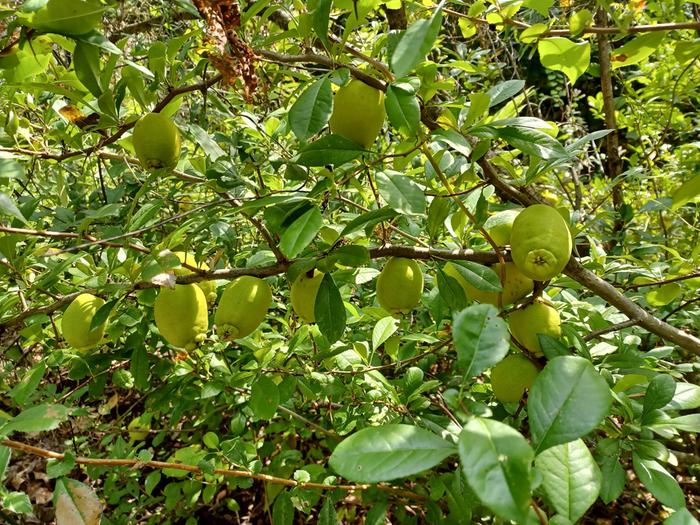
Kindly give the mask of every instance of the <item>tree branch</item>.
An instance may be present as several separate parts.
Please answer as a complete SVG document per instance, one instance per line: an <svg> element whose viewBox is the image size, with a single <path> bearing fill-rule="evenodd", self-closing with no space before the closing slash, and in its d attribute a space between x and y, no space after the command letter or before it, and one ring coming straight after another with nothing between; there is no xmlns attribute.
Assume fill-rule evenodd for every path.
<svg viewBox="0 0 700 525"><path fill-rule="evenodd" d="M245 470L214 469L213 474L234 478L247 478L274 484L305 489L328 490L339 490L351 492L362 491L370 489L376 489L396 496L403 497L419 501L424 501L425 497L411 491L386 485L376 484L361 484L353 485L347 484L333 485L310 482L300 482L295 480L277 477L265 474L256 474ZM134 459L90 458L80 456L75 458L75 463L81 465L94 465L108 467L125 467L140 468L147 467L155 469L174 469L199 474L207 474L197 466L159 461L142 461ZM64 454L12 440L6 439L0 441L3 446L37 456L49 459L61 460L65 458Z"/></svg>

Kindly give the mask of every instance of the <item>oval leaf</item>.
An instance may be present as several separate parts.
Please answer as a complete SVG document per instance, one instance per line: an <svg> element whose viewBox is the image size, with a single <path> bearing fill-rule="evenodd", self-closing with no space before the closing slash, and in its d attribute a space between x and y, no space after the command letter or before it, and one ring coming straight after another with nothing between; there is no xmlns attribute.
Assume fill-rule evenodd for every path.
<svg viewBox="0 0 700 525"><path fill-rule="evenodd" d="M305 140L322 130L327 123L331 115L333 98L331 84L328 78L324 77L309 85L298 98L290 109L288 117L291 128L296 137L300 140Z"/></svg>
<svg viewBox="0 0 700 525"><path fill-rule="evenodd" d="M530 491L531 464L534 457L534 453L527 441L518 431L503 423L491 419L473 418L463 429L459 437L459 453L461 465L470 486L485 506L504 519L525 523L531 498Z"/></svg>
<svg viewBox="0 0 700 525"><path fill-rule="evenodd" d="M57 481L54 493L54 503L56 511L56 525L99 525L103 507L94 491L88 486L72 479L66 478Z"/></svg>
<svg viewBox="0 0 700 525"><path fill-rule="evenodd" d="M607 383L596 371L591 363L582 357L572 356L563 356L551 360L538 376L530 391L528 402L528 412L533 443L538 451L582 437L597 427L601 420L609 413L611 405L611 394Z"/></svg>
<svg viewBox="0 0 700 525"><path fill-rule="evenodd" d="M347 438L337 446L329 460L330 465L337 473L354 482L374 482L387 481L416 474L431 468L457 451L454 445L433 433L414 426L402 424L390 424L382 426L365 428Z"/></svg>
<svg viewBox="0 0 700 525"><path fill-rule="evenodd" d="M498 316L498 310L491 304L475 304L465 309L454 316L453 323L453 338L458 357L458 363L465 368L465 377L471 377L476 376L497 363L505 357L509 349L510 337L506 322Z"/></svg>
<svg viewBox="0 0 700 525"><path fill-rule="evenodd" d="M326 273L323 278L317 293L314 308L315 319L321 333L325 336L329 343L337 341L343 334L346 324L346 312L342 298L331 274Z"/></svg>

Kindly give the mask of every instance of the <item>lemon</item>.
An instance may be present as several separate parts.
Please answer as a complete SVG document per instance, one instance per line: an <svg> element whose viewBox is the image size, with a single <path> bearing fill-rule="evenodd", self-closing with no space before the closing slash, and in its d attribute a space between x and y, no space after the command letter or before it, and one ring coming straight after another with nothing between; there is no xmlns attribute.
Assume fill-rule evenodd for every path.
<svg viewBox="0 0 700 525"><path fill-rule="evenodd" d="M495 366L491 371L491 384L494 395L500 402L518 402L522 398L525 391L531 387L539 371L535 365L528 359L521 355L509 355Z"/></svg>
<svg viewBox="0 0 700 525"><path fill-rule="evenodd" d="M533 281L521 274L514 263L508 262L505 265L505 280L502 284L502 305L505 306L513 303L521 299L533 291ZM498 307L498 293L482 291L472 286L459 272L452 263L447 262L443 269L447 275L456 279L463 289L467 298L480 303L487 303ZM492 268L495 273L500 277L501 273L501 266L498 262Z"/></svg>
<svg viewBox="0 0 700 525"><path fill-rule="evenodd" d="M324 274L315 269L311 277L307 273L303 273L296 279L291 288L290 295L293 311L307 323L315 323L315 302L317 293L323 279Z"/></svg>
<svg viewBox="0 0 700 525"><path fill-rule="evenodd" d="M340 88L334 97L333 108L329 123L331 132L337 134L362 145L363 147L368 148L373 144L381 130L385 119L384 93L356 79L352 79L348 84Z"/></svg>
<svg viewBox="0 0 700 525"><path fill-rule="evenodd" d="M219 336L225 340L242 338L252 333L263 321L271 304L272 296L270 288L266 282L261 279L250 276L242 276L233 280L224 291L215 314L215 322Z"/></svg>
<svg viewBox="0 0 700 525"><path fill-rule="evenodd" d="M149 113L142 117L134 126L132 137L134 149L139 160L144 169L153 170L162 168L173 169L177 164L179 157L181 141L179 131L171 119L160 113Z"/></svg>
<svg viewBox="0 0 700 525"><path fill-rule="evenodd" d="M46 5L34 13L34 18L27 24L41 31L71 36L76 36L88 33L97 27L102 21L102 15L105 9L103 5L97 0L49 0Z"/></svg>
<svg viewBox="0 0 700 525"><path fill-rule="evenodd" d="M197 263L192 253L178 252L174 252L182 264L186 264L192 267L207 271L211 268L204 262ZM208 280L195 283L202 289L209 303L213 303L217 299L216 286L216 282L212 280ZM174 275L189 275L195 272L184 267L173 270Z"/></svg>
<svg viewBox="0 0 700 525"><path fill-rule="evenodd" d="M64 313L61 326L64 338L67 343L77 351L84 352L93 348L99 344L102 339L106 325L106 321L91 331L90 328L93 317L105 301L90 294L85 293L79 295L73 300Z"/></svg>
<svg viewBox="0 0 700 525"><path fill-rule="evenodd" d="M521 211L522 210L506 210L496 213L488 218L484 224L484 229L492 239L498 246L505 246L510 244L511 231L514 220Z"/></svg>
<svg viewBox="0 0 700 525"><path fill-rule="evenodd" d="M380 305L394 316L403 313L408 313L419 304L422 295L424 283L423 275L419 265L415 260L399 257L391 257L385 264L377 279L377 298Z"/></svg>
<svg viewBox="0 0 700 525"><path fill-rule="evenodd" d="M536 204L525 209L514 220L511 233L511 248L513 260L523 274L531 279L539 281L546 281L558 275L565 267L571 255L572 249L572 239L567 223L556 209L543 204Z"/></svg>
<svg viewBox="0 0 700 525"><path fill-rule="evenodd" d="M508 323L511 334L519 343L529 351L539 356L543 355L542 350L539 343L538 334L542 334L550 336L558 340L561 336L561 320L558 311L550 305L541 300L537 300L524 308L515 311L508 316Z"/></svg>
<svg viewBox="0 0 700 525"><path fill-rule="evenodd" d="M162 287L154 303L154 313L156 325L164 339L173 346L189 350L193 349L206 338L206 334L208 327L208 319L206 297L200 288L194 284L187 284L183 285L176 285L174 289Z"/></svg>

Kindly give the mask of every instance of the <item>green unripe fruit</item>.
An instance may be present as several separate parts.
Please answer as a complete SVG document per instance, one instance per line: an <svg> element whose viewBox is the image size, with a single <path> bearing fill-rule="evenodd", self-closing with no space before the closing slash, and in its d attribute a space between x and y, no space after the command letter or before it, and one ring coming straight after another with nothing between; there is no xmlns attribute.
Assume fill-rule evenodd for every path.
<svg viewBox="0 0 700 525"><path fill-rule="evenodd" d="M502 305L505 306L513 303L521 299L533 291L533 281L521 274L514 263L508 262L505 265L505 281L502 281ZM452 263L447 262L443 269L447 275L456 279L463 289L467 298L477 302L491 304L498 307L498 293L488 292L473 287L459 272ZM494 272L498 275L500 280L501 272L501 266L499 262L492 267Z"/></svg>
<svg viewBox="0 0 700 525"><path fill-rule="evenodd" d="M329 123L332 134L337 134L362 145L363 147L368 148L373 144L381 130L385 119L384 93L356 79L352 79L348 84L340 88L334 97L333 108Z"/></svg>
<svg viewBox="0 0 700 525"><path fill-rule="evenodd" d="M521 355L509 355L495 366L491 371L491 383L493 392L496 398L502 402L518 402L523 397L525 390L531 387L539 371L535 365L528 359Z"/></svg>
<svg viewBox="0 0 700 525"><path fill-rule="evenodd" d="M498 246L505 246L510 244L512 226L515 219L522 210L504 210L489 217L484 224L484 229L492 239Z"/></svg>
<svg viewBox="0 0 700 525"><path fill-rule="evenodd" d="M224 340L240 339L252 333L263 321L271 304L272 296L269 285L261 279L250 276L242 276L233 280L224 291L215 314L215 322L219 337Z"/></svg>
<svg viewBox="0 0 700 525"><path fill-rule="evenodd" d="M151 425L152 414L146 413L131 421L127 427L129 431L128 433L131 441L142 441L148 436Z"/></svg>
<svg viewBox="0 0 700 525"><path fill-rule="evenodd" d="M103 337L106 324L106 321L93 330L89 330L94 316L99 309L106 302L102 299L89 294L85 293L78 296L74 299L64 313L61 326L64 339L71 347L80 352L84 352L93 348L99 344Z"/></svg>
<svg viewBox="0 0 700 525"><path fill-rule="evenodd" d="M292 285L290 295L293 311L307 323L315 323L315 302L317 293L323 279L324 274L315 269L311 278L305 273L301 274Z"/></svg>
<svg viewBox="0 0 700 525"><path fill-rule="evenodd" d="M524 347L529 351L538 356L543 356L541 347L539 343L538 334L548 335L556 339L561 338L561 321L560 316L557 310L548 304L540 300L538 300L522 309L516 310L508 316L508 323L511 335Z"/></svg>
<svg viewBox="0 0 700 525"><path fill-rule="evenodd" d="M209 266L203 262L197 263L192 253L178 252L174 252L182 264L186 264L192 267L207 271L209 270ZM216 282L211 280L194 283L202 289L207 299L208 303L212 303L217 299L216 286ZM173 270L173 273L178 276L190 275L194 272L184 267Z"/></svg>
<svg viewBox="0 0 700 525"><path fill-rule="evenodd" d="M149 170L162 169L160 168L172 169L176 166L179 159L181 140L179 131L171 119L160 113L149 113L144 116L135 124L132 136L132 140L135 152L143 168Z"/></svg>
<svg viewBox="0 0 700 525"><path fill-rule="evenodd" d="M377 298L380 306L395 316L401 313L408 313L419 304L422 295L424 283L423 275L419 265L415 260L399 257L391 257L385 264L377 279Z"/></svg>
<svg viewBox="0 0 700 525"><path fill-rule="evenodd" d="M183 285L176 285L174 289L162 287L154 304L154 313L156 325L164 339L173 346L189 350L193 349L206 338L206 334L208 327L208 317L206 297L200 288L194 284L187 284Z"/></svg>
<svg viewBox="0 0 700 525"><path fill-rule="evenodd" d="M44 7L35 12L30 25L34 28L42 31L71 36L87 34L101 24L104 7L98 0L49 0Z"/></svg>
<svg viewBox="0 0 700 525"><path fill-rule="evenodd" d="M513 260L523 274L531 279L539 281L546 281L558 275L565 267L571 255L572 249L572 239L567 223L555 208L542 204L537 204L528 207L519 214L514 221L511 233L511 248Z"/></svg>

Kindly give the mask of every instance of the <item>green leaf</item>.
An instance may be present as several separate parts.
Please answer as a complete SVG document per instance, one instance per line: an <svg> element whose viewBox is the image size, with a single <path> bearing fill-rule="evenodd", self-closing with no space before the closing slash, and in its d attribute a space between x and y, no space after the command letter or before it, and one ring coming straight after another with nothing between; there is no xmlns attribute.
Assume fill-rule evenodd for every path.
<svg viewBox="0 0 700 525"><path fill-rule="evenodd" d="M534 10L542 16L547 17L548 16L550 7L552 7L554 0L525 0L522 6L530 8Z"/></svg>
<svg viewBox="0 0 700 525"><path fill-rule="evenodd" d="M56 523L61 525L65 524L76 525L99 525L103 507L99 499L91 487L72 479L66 478L62 478L57 481L54 491L53 499L56 515Z"/></svg>
<svg viewBox="0 0 700 525"><path fill-rule="evenodd" d="M695 177L684 183L672 194L672 204L671 209L674 211L678 209L697 197L700 193L700 175L696 175Z"/></svg>
<svg viewBox="0 0 700 525"><path fill-rule="evenodd" d="M324 136L300 149L300 154L296 157L295 162L300 165L310 167L332 165L339 166L356 158L363 154L366 150L360 145L353 141L337 135L330 134Z"/></svg>
<svg viewBox="0 0 700 525"><path fill-rule="evenodd" d="M691 41L683 40L675 42L674 56L681 65L684 65L693 60L700 55L700 39L695 39Z"/></svg>
<svg viewBox="0 0 700 525"><path fill-rule="evenodd" d="M95 97L99 97L103 92L100 81L100 52L98 47L78 41L73 54L75 73L80 81Z"/></svg>
<svg viewBox="0 0 700 525"><path fill-rule="evenodd" d="M606 505L618 499L623 492L626 481L625 472L620 464L617 456L604 456L599 462L601 473L601 480L600 495L601 499Z"/></svg>
<svg viewBox="0 0 700 525"><path fill-rule="evenodd" d="M347 266L358 268L367 264L370 259L370 255L369 251L365 246L357 245L345 245L333 250L332 255L340 264Z"/></svg>
<svg viewBox="0 0 700 525"><path fill-rule="evenodd" d="M0 215L5 215L10 216L15 218L25 225L28 225L28 223L14 202L6 193L0 192Z"/></svg>
<svg viewBox="0 0 700 525"><path fill-rule="evenodd" d="M442 4L439 5L430 19L422 19L415 22L406 30L391 56L390 63L392 70L398 78L404 77L412 71L426 56L432 49L440 30L442 18Z"/></svg>
<svg viewBox="0 0 700 525"><path fill-rule="evenodd" d="M295 510L289 493L285 491L280 493L275 500L272 512L272 525L293 525Z"/></svg>
<svg viewBox="0 0 700 525"><path fill-rule="evenodd" d="M56 428L68 418L68 409L62 405L52 404L46 404L33 407L23 411L7 423L4 427L0 428L0 433L7 434L14 431L23 432L38 432L52 430Z"/></svg>
<svg viewBox="0 0 700 525"><path fill-rule="evenodd" d="M489 98L489 107L493 107L503 102L512 98L523 90L525 86L525 80L508 80L495 85L486 92Z"/></svg>
<svg viewBox="0 0 700 525"><path fill-rule="evenodd" d="M657 461L642 458L637 454L633 452L633 467L636 474L640 481L654 496L658 501L667 506L677 510L685 507L685 498L683 492L675 478Z"/></svg>
<svg viewBox="0 0 700 525"><path fill-rule="evenodd" d="M375 177L379 193L389 206L398 212L409 215L421 215L425 213L426 200L423 190L414 182L409 177L393 172L380 172L376 173Z"/></svg>
<svg viewBox="0 0 700 525"><path fill-rule="evenodd" d="M597 372L588 360L577 356L562 356L551 360L539 374L530 390L528 402L528 413L533 444L538 452L559 444L575 440L594 430L603 418L609 414L612 397L607 383Z"/></svg>
<svg viewBox="0 0 700 525"><path fill-rule="evenodd" d="M650 291L645 294L645 298L648 303L653 306L664 306L669 304L682 294L683 290L679 284L675 283L668 283Z"/></svg>
<svg viewBox="0 0 700 525"><path fill-rule="evenodd" d="M386 92L385 105L387 115L392 126L396 129L408 136L412 136L416 134L420 123L420 106L414 90L410 84L406 83L390 84Z"/></svg>
<svg viewBox="0 0 700 525"><path fill-rule="evenodd" d="M279 247L283 254L289 258L294 258L313 241L315 237L321 228L323 220L320 210L315 207L310 209L294 221L281 235Z"/></svg>
<svg viewBox="0 0 700 525"><path fill-rule="evenodd" d="M452 208L452 203L451 199L443 197L434 197L428 208L427 221L427 232L431 239L435 238L444 230L444 222L447 218Z"/></svg>
<svg viewBox="0 0 700 525"><path fill-rule="evenodd" d="M0 485L2 485L4 481L6 471L10 461L12 454L12 449L4 446L0 445Z"/></svg>
<svg viewBox="0 0 700 525"><path fill-rule="evenodd" d="M346 324L346 313L343 301L339 291L331 274L325 273L317 293L314 308L315 319L321 333L325 336L329 343L333 343L341 338L344 332Z"/></svg>
<svg viewBox="0 0 700 525"><path fill-rule="evenodd" d="M397 331L398 321L391 316L386 316L378 321L373 329L372 336L372 348L375 350Z"/></svg>
<svg viewBox="0 0 700 525"><path fill-rule="evenodd" d="M452 265L465 280L474 287L480 290L493 293L501 292L502 288L499 277L492 269L480 264L470 261L451 261Z"/></svg>
<svg viewBox="0 0 700 525"><path fill-rule="evenodd" d="M24 492L12 491L3 495L0 501L0 507L14 513L21 514L25 514L29 515L33 513L33 508L28 495Z"/></svg>
<svg viewBox="0 0 700 525"><path fill-rule="evenodd" d="M522 523L526 522L531 498L530 490L531 464L534 458L534 453L527 441L518 431L503 423L494 420L482 418L473 418L464 427L459 437L459 454L461 466L469 485L479 498L481 502L501 518Z"/></svg>
<svg viewBox="0 0 700 525"><path fill-rule="evenodd" d="M555 510L573 523L583 516L599 495L601 484L601 473L590 452L583 440L580 439L552 447L539 454L534 462L536 467L543 477L543 486Z"/></svg>
<svg viewBox="0 0 700 525"><path fill-rule="evenodd" d="M29 397L33 394L43 378L46 370L46 363L42 360L28 372L24 376L21 381L16 384L9 393L9 395L19 406L23 405L28 401Z"/></svg>
<svg viewBox="0 0 700 525"><path fill-rule="evenodd" d="M506 322L498 314L498 310L491 304L475 304L463 310L454 316L452 335L458 358L458 364L464 368L464 377L473 377L480 374L503 359L509 351L510 337Z"/></svg>
<svg viewBox="0 0 700 525"><path fill-rule="evenodd" d="M592 25L593 19L593 14L590 10L586 9L582 9L572 13L569 19L569 26L572 36L576 36Z"/></svg>
<svg viewBox="0 0 700 525"><path fill-rule="evenodd" d="M331 83L328 77L324 77L309 85L297 99L289 111L288 115L290 126L293 132L299 140L305 140L321 131L327 123L330 117L332 110L332 103L333 97L332 92Z"/></svg>
<svg viewBox="0 0 700 525"><path fill-rule="evenodd" d="M249 402L250 407L257 419L269 420L275 415L279 402L279 390L277 385L267 376L261 375L253 385L251 389L251 394Z"/></svg>
<svg viewBox="0 0 700 525"><path fill-rule="evenodd" d="M517 126L507 126L502 128L497 129L497 136L505 141L512 146L529 155L547 160L552 159L567 158L568 154L564 147L557 140L546 133L532 128Z"/></svg>
<svg viewBox="0 0 700 525"><path fill-rule="evenodd" d="M572 84L586 71L590 63L590 44L586 41L579 43L575 43L567 38L559 37L553 37L540 40L538 43L538 50L541 62L543 66L549 69L562 72L567 76Z"/></svg>
<svg viewBox="0 0 700 525"><path fill-rule="evenodd" d="M115 299L104 304L96 311L91 321L90 330L94 330L107 320L114 306L118 303L118 299Z"/></svg>
<svg viewBox="0 0 700 525"><path fill-rule="evenodd" d="M648 413L655 409L661 408L667 405L673 398L676 388L676 383L672 376L665 374L658 374L651 379L647 388L644 399L643 411L643 415Z"/></svg>
<svg viewBox="0 0 700 525"><path fill-rule="evenodd" d="M390 220L396 216L397 212L390 208L382 208L364 213L354 219L345 226L339 237L343 237L360 229L372 227L386 220Z"/></svg>
<svg viewBox="0 0 700 525"><path fill-rule="evenodd" d="M316 35L323 44L326 49L330 49L330 44L328 38L328 34L329 20L332 3L332 0L317 0L316 8L314 10L312 14L312 28Z"/></svg>
<svg viewBox="0 0 700 525"><path fill-rule="evenodd" d="M438 268L437 275L437 282L440 295L451 309L458 311L464 309L467 303L464 290L457 280L445 274L445 273L442 269Z"/></svg>
<svg viewBox="0 0 700 525"><path fill-rule="evenodd" d="M610 59L612 63L612 68L617 69L622 67L636 64L641 62L648 58L660 45L666 36L666 32L661 31L642 34L620 47L612 51Z"/></svg>
<svg viewBox="0 0 700 525"><path fill-rule="evenodd" d="M317 525L339 525L338 517L334 508L333 503L331 498L326 498L326 499L320 511L318 516Z"/></svg>
<svg viewBox="0 0 700 525"><path fill-rule="evenodd" d="M664 521L664 525L700 525L700 524L689 511L685 508L684 508L677 511Z"/></svg>
<svg viewBox="0 0 700 525"><path fill-rule="evenodd" d="M336 472L350 481L359 482L374 482L387 481L416 474L432 468L457 451L454 445L433 433L418 427L402 424L390 424L381 426L365 428L343 440L336 448L330 457L329 464Z"/></svg>

